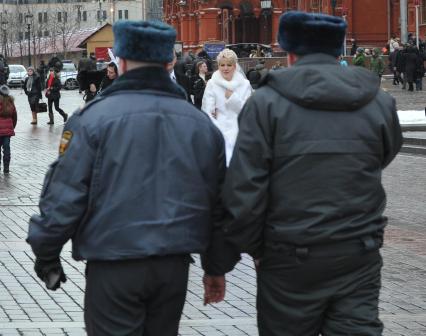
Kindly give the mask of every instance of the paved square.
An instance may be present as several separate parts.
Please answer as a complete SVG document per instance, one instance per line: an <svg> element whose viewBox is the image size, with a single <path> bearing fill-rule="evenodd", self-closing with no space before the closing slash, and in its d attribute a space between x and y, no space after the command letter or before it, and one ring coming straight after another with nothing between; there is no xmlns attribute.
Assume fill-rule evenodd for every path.
<svg viewBox="0 0 426 336"><path fill-rule="evenodd" d="M83 319L84 263L71 260L70 244L64 248L62 259L68 280L61 290L55 292L47 291L37 279L33 270L33 255L25 240L29 216L38 211L37 204L44 175L49 164L55 159L63 124L59 115L55 114L56 125L50 127L46 124L48 118L46 113L39 115L39 123L35 128L29 124L31 117L26 97L20 89L12 90L18 110L17 136L12 138L12 153L11 172L9 176L0 175L0 335L63 335L76 336L85 335ZM384 181L388 196L388 206L386 214L389 218L385 244L382 253L384 257L383 282L380 306L381 316L385 324L385 336L409 336L426 335L426 172L426 157L413 156L400 154L384 174ZM211 336L222 335L257 335L255 303L256 283L252 260L246 256L228 277L226 301L217 305L203 306L202 301L203 292L201 279L202 273L198 258L191 268L187 300L181 322L180 336L205 335ZM409 93L387 85L389 91L397 97L399 106L420 109L426 97L424 93ZM83 102L77 91L66 91L62 94L61 105L68 114Z"/></svg>

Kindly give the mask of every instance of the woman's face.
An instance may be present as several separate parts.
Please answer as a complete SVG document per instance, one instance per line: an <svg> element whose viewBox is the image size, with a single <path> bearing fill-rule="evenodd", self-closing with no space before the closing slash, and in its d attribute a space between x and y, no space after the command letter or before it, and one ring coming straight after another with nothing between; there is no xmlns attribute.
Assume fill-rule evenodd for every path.
<svg viewBox="0 0 426 336"><path fill-rule="evenodd" d="M206 74L208 70L206 63L202 63L199 67L199 73Z"/></svg>
<svg viewBox="0 0 426 336"><path fill-rule="evenodd" d="M236 64L235 64L230 60L225 59L221 59L219 63L219 70L221 74L224 79L229 81L232 80L234 72L235 72L236 68Z"/></svg>
<svg viewBox="0 0 426 336"><path fill-rule="evenodd" d="M28 69L28 71L27 72L29 76L32 76L33 74L33 70L32 69Z"/></svg>
<svg viewBox="0 0 426 336"><path fill-rule="evenodd" d="M109 67L108 65L107 70L107 75L110 80L114 80L117 76L116 72L115 71L114 67Z"/></svg>

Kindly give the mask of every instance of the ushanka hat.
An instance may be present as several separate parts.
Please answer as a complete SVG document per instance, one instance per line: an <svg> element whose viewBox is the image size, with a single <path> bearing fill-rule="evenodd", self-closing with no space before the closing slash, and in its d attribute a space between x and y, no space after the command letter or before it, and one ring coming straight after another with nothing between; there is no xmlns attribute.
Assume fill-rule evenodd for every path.
<svg viewBox="0 0 426 336"><path fill-rule="evenodd" d="M176 32L174 28L166 24L159 21L138 21L120 20L113 25L114 39L114 48L113 46L114 55L120 58L142 62L163 63L167 63L172 61L174 57L174 47L176 36Z"/></svg>
<svg viewBox="0 0 426 336"><path fill-rule="evenodd" d="M278 37L278 41L282 49L297 55L303 55L315 53L323 53L330 54L337 57L342 53L343 44L347 25L345 21L339 17L332 16L328 15L295 11L288 11L280 17Z"/></svg>

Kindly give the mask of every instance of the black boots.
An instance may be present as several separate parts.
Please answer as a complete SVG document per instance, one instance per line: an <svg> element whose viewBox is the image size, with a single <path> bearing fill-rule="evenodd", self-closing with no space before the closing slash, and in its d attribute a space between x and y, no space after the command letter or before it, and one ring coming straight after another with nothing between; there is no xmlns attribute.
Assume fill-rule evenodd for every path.
<svg viewBox="0 0 426 336"><path fill-rule="evenodd" d="M47 122L48 125L52 125L54 124L54 120L53 113L49 113L49 122Z"/></svg>
<svg viewBox="0 0 426 336"><path fill-rule="evenodd" d="M4 162L4 174L8 174L9 172L9 162L5 163L7 162Z"/></svg>

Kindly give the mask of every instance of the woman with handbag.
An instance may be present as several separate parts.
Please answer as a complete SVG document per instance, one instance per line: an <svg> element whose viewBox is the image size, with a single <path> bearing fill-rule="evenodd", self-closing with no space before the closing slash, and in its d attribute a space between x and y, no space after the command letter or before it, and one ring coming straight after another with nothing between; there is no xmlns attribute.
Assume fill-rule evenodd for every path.
<svg viewBox="0 0 426 336"><path fill-rule="evenodd" d="M37 122L38 104L40 99L42 98L41 91L42 93L40 77L35 73L34 67L29 67L27 70L28 77L25 79L24 86L24 91L28 98L28 100L32 113L32 120L31 124L36 126Z"/></svg>
<svg viewBox="0 0 426 336"><path fill-rule="evenodd" d="M60 73L55 71L51 67L49 74L46 84L46 90L45 95L48 100L49 117L49 121L47 124L51 125L54 124L54 120L53 111L52 105L54 104L55 109L63 118L64 122L66 122L68 118L68 114L63 111L59 106L61 85L60 77Z"/></svg>

